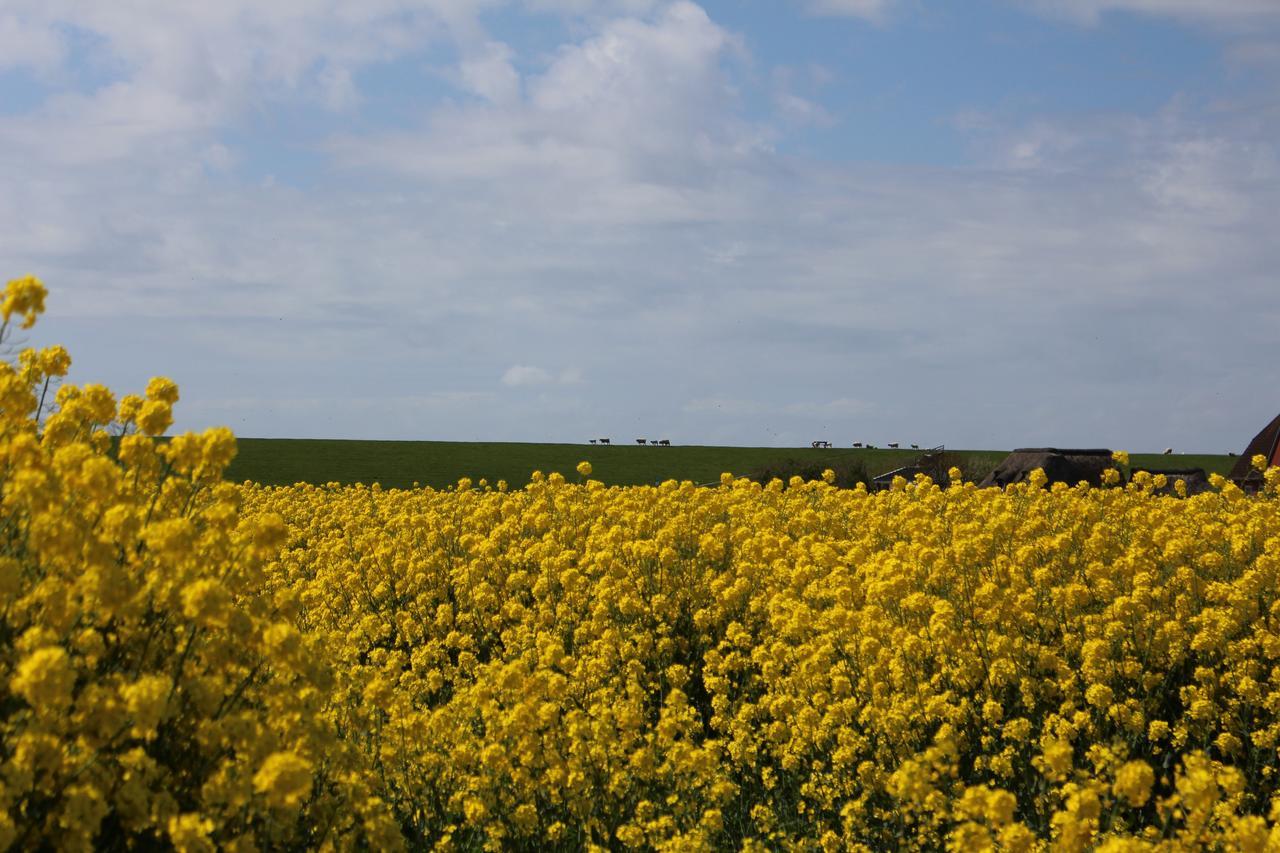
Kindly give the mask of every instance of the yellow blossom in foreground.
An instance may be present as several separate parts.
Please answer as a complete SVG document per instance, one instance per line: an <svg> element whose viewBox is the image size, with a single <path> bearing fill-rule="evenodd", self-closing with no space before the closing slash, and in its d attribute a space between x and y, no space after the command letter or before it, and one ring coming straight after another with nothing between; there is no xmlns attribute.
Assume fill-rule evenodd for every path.
<svg viewBox="0 0 1280 853"><path fill-rule="evenodd" d="M312 786L313 770L311 763L291 752L279 752L271 755L265 760L253 779L254 789L264 797L271 806L282 808L296 808L310 792Z"/></svg>
<svg viewBox="0 0 1280 853"><path fill-rule="evenodd" d="M44 310L47 291L42 282L34 276L25 276L8 282L4 293L0 298L0 314L6 327L15 313L23 317L22 328L27 329L33 326L37 318Z"/></svg>
<svg viewBox="0 0 1280 853"><path fill-rule="evenodd" d="M758 484L726 473L710 488L683 481L620 489L537 472L523 489L464 479L448 490L329 485L270 488L221 482L235 439L225 428L161 440L179 393L166 379L119 398L103 387L62 385L41 408L41 391L67 372L65 355L46 348L0 363L0 670L0 732L0 847L91 849L106 845L184 849L739 849L1266 850L1280 843L1280 506L1274 487L1252 497L1217 476L1212 491L1185 499L1158 493L1159 479L1139 476L1125 488L1048 487L1044 473L1004 490L897 477L888 491L842 490L829 481ZM44 298L29 282L5 291L10 316L35 316Z"/></svg>
<svg viewBox="0 0 1280 853"><path fill-rule="evenodd" d="M75 676L69 656L63 648L56 646L46 646L35 651L22 661L11 681L11 689L35 709L56 712L62 712L70 702Z"/></svg>
<svg viewBox="0 0 1280 853"><path fill-rule="evenodd" d="M1127 762L1117 771L1113 788L1114 793L1132 807L1137 808L1145 804L1149 798L1155 779L1154 770L1144 761L1138 760Z"/></svg>
<svg viewBox="0 0 1280 853"><path fill-rule="evenodd" d="M136 394L118 398L102 385L57 385L68 372L71 357L60 347L21 351L13 363L0 361L0 589L0 739L0 849L63 849L172 846L180 850L312 848L326 844L383 849L402 847L405 837L380 789L370 757L346 739L333 712L334 676L325 659L309 657L295 617L266 575L288 532L279 516L243 514L240 489L221 482L222 469L234 453L234 438L223 428L161 442L134 430L159 434L169 427L178 388L166 379L151 382L146 400ZM18 315L29 325L43 308L44 290L36 279L18 279L5 290L2 340ZM320 767L286 756L323 755Z"/></svg>

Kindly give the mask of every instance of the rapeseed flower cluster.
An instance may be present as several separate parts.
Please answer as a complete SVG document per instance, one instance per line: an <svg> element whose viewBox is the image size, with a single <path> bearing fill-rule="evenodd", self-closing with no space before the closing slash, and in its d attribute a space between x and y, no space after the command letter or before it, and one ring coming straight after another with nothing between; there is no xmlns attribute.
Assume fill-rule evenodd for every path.
<svg viewBox="0 0 1280 853"><path fill-rule="evenodd" d="M0 362L0 848L88 850L109 843L197 850L316 846L335 841L366 844L399 836L394 816L370 788L371 764L358 745L343 738L331 715L333 681L329 668L298 656L287 666L279 652L280 636L294 630L275 598L272 566L285 530L282 519L241 512L242 490L220 480L236 444L225 428L160 442L152 437L167 429L179 390L169 379L153 379L142 396L116 397L102 386L61 384L71 360L62 347L21 350L13 363ZM3 296L0 342L8 341L15 324L29 329L44 306L45 288L29 277L10 282Z"/></svg>
<svg viewBox="0 0 1280 853"><path fill-rule="evenodd" d="M670 481L654 487L605 488L583 464L577 482L537 472L523 490L462 480L451 490L222 483L235 440L224 430L157 440L170 423L178 389L164 380L119 401L98 386L59 387L50 412L38 400L67 371L65 352L44 350L0 367L0 605L0 731L0 845L82 847L121 837L183 849L305 847L449 849L763 849L1258 850L1280 847L1280 470L1256 498L1219 479L1213 492L1181 499L1141 472L1114 488L1047 486L1042 476L1002 491L920 477L875 494L797 479L763 486L726 474L715 489ZM44 305L27 284L15 291L5 322Z"/></svg>

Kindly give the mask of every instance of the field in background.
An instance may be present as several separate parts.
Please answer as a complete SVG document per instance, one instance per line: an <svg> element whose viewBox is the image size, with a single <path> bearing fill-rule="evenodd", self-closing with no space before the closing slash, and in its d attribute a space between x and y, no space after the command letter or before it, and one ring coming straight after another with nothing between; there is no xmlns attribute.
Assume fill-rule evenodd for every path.
<svg viewBox="0 0 1280 853"><path fill-rule="evenodd" d="M1223 455L1193 454L1177 454L1166 456L1159 454L1141 454L1133 453L1131 457L1131 463L1134 470L1146 469L1161 470L1192 468L1203 468L1207 474L1217 473L1227 475L1236 461L1234 457Z"/></svg>
<svg viewBox="0 0 1280 853"><path fill-rule="evenodd" d="M248 480L268 485L343 483L378 483L387 488L410 488L414 483L439 488L455 484L462 476L494 483L503 478L514 487L525 485L532 470L557 471L572 479L575 466L584 459L594 466L593 478L610 485L652 484L668 479L715 482L724 471L744 476L759 468L791 460L801 463L861 462L872 476L912 462L920 453L912 450L877 450L692 446L657 447L630 445L612 445L412 441L382 441L239 438L237 457L226 472L227 479L236 482ZM1226 473L1234 460L1225 456L1191 455L1133 455L1133 466L1160 468L1203 467L1208 472ZM1004 457L1004 451L957 451L974 471L985 472Z"/></svg>

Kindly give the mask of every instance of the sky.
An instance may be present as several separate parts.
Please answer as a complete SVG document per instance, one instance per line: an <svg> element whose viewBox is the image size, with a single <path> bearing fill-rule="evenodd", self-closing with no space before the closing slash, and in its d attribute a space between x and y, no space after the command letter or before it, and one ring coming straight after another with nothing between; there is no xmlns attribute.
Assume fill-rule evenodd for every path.
<svg viewBox="0 0 1280 853"><path fill-rule="evenodd" d="M678 444L806 446L813 440L952 447L1097 446L1143 451L1239 452L1280 406L1280 0L304 0L115 0L3 0L0 20L0 276L38 275L50 289L47 315L24 342L67 345L75 361L70 379L137 393L154 374L180 384L176 431L227 424L240 436L577 442L665 437Z"/></svg>

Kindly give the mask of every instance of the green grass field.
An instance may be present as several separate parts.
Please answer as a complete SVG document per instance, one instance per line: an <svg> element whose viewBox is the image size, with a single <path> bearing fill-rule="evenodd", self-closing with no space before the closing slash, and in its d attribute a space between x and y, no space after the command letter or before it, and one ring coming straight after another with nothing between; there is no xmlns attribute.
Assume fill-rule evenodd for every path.
<svg viewBox="0 0 1280 853"><path fill-rule="evenodd" d="M1226 476L1236 461L1235 457L1224 455L1192 454L1175 454L1167 456L1159 454L1144 454L1132 453L1130 462L1133 470L1166 470L1196 468L1203 468L1207 474L1218 473Z"/></svg>
<svg viewBox="0 0 1280 853"><path fill-rule="evenodd" d="M558 472L575 479L575 466L584 459L593 465L593 477L609 485L651 484L668 479L714 482L726 471L743 476L760 467L792 460L803 463L861 461L872 476L912 462L920 453L912 450L876 450L691 446L657 447L631 445L603 446L560 444L411 441L379 441L240 438L238 455L228 470L226 479L237 482L248 480L269 485L342 483L378 483L387 488L407 488L416 484L438 488L454 485L462 476L494 483L503 478L514 488L526 484L532 471ZM1133 455L1133 466L1154 468L1203 467L1206 471L1226 473L1233 460L1224 456ZM958 452L974 470L986 471L1004 457L1004 451L962 451Z"/></svg>

